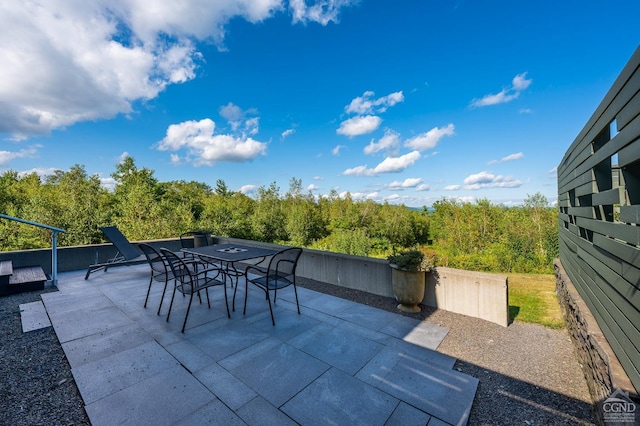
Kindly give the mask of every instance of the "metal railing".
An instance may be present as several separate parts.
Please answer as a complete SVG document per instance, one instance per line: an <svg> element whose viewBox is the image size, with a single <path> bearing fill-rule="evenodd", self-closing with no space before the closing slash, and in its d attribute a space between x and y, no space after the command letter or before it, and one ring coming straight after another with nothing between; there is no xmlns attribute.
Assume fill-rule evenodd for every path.
<svg viewBox="0 0 640 426"><path fill-rule="evenodd" d="M35 222L10 216L4 214L0 214L0 218L14 221L50 230L52 233L52 258L51 262L52 278L52 285L57 287L57 234L61 232L66 232L65 230L51 226L42 224Z"/></svg>

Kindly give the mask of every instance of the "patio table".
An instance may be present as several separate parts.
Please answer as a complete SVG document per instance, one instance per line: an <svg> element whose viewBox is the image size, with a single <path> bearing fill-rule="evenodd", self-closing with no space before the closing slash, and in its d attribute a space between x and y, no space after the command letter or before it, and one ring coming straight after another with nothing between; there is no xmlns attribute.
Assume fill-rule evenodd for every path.
<svg viewBox="0 0 640 426"><path fill-rule="evenodd" d="M225 269L228 275L236 278L233 301L233 309L235 312L235 294L237 290L238 278L244 275L244 271L240 271L236 268L235 263L262 258L259 262L253 264L257 265L262 262L265 258L278 253L278 250L234 244L217 244L213 245L194 248L183 248L182 252L196 256L207 262L218 261L226 265Z"/></svg>

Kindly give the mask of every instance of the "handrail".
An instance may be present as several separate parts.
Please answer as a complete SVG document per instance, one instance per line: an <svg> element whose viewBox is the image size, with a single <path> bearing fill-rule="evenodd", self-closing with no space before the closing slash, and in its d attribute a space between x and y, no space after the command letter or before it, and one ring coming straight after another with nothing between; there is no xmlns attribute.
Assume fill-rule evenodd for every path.
<svg viewBox="0 0 640 426"><path fill-rule="evenodd" d="M66 232L65 230L51 226L31 221L10 216L4 214L0 214L0 218L6 219L50 230L52 234L52 285L57 287L57 234L60 232Z"/></svg>

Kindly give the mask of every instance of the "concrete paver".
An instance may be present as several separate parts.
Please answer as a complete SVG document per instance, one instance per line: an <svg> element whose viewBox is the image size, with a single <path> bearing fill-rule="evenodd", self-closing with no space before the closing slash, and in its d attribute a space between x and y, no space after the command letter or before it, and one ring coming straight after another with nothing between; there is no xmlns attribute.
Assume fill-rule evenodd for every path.
<svg viewBox="0 0 640 426"><path fill-rule="evenodd" d="M19 307L21 314L21 321L23 333L51 326L52 325L48 316L46 310L42 301L28 303L19 305Z"/></svg>
<svg viewBox="0 0 640 426"><path fill-rule="evenodd" d="M166 321L168 298L164 301L161 315L156 315L162 288L160 283L152 288L148 308L143 308L148 282L148 265L139 265L93 274L86 282L81 273L61 273L58 282L59 292L43 294L44 305L69 361L92 424L201 424L206 420L214 424L423 424L465 424L478 384L477 380L452 369L455 359L434 351L447 333L448 329L305 289L299 289L301 315L297 314L292 288L280 291L274 309L276 326L271 325L268 306L261 292L249 291L247 315L243 315L244 283L239 284L235 311L227 318L221 291L210 291L212 308L194 298L185 333L180 333L188 300L176 294L170 320Z"/></svg>

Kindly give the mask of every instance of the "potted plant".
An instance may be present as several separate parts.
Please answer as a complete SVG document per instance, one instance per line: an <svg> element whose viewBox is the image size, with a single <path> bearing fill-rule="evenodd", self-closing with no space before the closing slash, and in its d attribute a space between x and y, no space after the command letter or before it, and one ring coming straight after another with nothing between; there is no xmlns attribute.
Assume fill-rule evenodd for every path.
<svg viewBox="0 0 640 426"><path fill-rule="evenodd" d="M427 257L420 250L412 249L389 255L387 259L392 269L392 286L395 297L399 304L397 308L405 312L416 313L421 310L418 305L424 298L425 290L426 272L430 271L433 266Z"/></svg>

